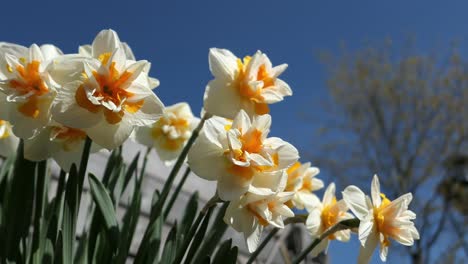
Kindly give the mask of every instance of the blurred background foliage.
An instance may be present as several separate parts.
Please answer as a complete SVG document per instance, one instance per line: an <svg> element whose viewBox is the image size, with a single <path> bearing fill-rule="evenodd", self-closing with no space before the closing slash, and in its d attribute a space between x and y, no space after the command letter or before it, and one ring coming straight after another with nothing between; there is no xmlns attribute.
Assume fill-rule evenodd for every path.
<svg viewBox="0 0 468 264"><path fill-rule="evenodd" d="M364 187L368 185L373 174L377 173L380 177L384 194L393 199L404 193L412 192L414 196L411 208L417 215L416 224L421 236L412 248L399 247L401 255L412 263L461 263L468 258L468 65L468 57L462 55L454 43L449 50L435 49L431 52L423 53L416 48L414 37L410 37L402 43L395 44L389 39L376 43L366 43L365 47L359 50L350 51L343 45L340 53L321 52L320 58L326 69L327 87L331 100L325 105L331 119L324 123L317 137L323 139L319 144L320 150L309 154L310 158L342 186L353 184Z"/></svg>

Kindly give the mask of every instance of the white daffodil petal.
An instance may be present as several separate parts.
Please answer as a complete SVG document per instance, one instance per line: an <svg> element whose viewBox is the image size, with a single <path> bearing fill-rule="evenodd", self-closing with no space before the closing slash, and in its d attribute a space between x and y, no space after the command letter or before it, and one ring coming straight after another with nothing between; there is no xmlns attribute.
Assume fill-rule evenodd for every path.
<svg viewBox="0 0 468 264"><path fill-rule="evenodd" d="M321 224L322 226L321 215L321 211L319 210L312 210L309 214L306 221L306 227L307 229L313 237L318 237L322 231Z"/></svg>
<svg viewBox="0 0 468 264"><path fill-rule="evenodd" d="M236 175L224 174L218 176L218 185L217 185L219 197L224 201L229 201L237 199L248 191L250 183L249 180L238 179Z"/></svg>
<svg viewBox="0 0 468 264"><path fill-rule="evenodd" d="M333 199L334 197L335 199L335 184L331 182L325 191L322 202L325 205L331 204Z"/></svg>
<svg viewBox="0 0 468 264"><path fill-rule="evenodd" d="M371 195L374 206L378 207L381 205L380 188L380 184L377 175L374 175L371 185Z"/></svg>
<svg viewBox="0 0 468 264"><path fill-rule="evenodd" d="M200 177L209 180L216 180L220 177L225 173L225 160L224 153L223 149L216 145L211 143L204 135L200 135L195 142L190 150L188 154L188 162L192 171Z"/></svg>
<svg viewBox="0 0 468 264"><path fill-rule="evenodd" d="M237 61L237 57L228 50L225 49L211 48L209 52L209 66L210 70L215 77L224 80L229 80L229 81L234 79L237 73L238 69Z"/></svg>
<svg viewBox="0 0 468 264"><path fill-rule="evenodd" d="M258 226L251 234L246 237L246 241L248 249L250 253L254 252L257 248L260 240L261 234L263 228L260 226Z"/></svg>
<svg viewBox="0 0 468 264"><path fill-rule="evenodd" d="M370 235L375 235L377 231L372 218L364 220L361 220L359 227L359 233L358 231L360 241L362 246L364 246L367 240Z"/></svg>
<svg viewBox="0 0 468 264"><path fill-rule="evenodd" d="M232 85L233 84L227 84L221 80L216 79L209 82L206 88L204 99L204 107L205 111L211 114L231 119L233 119L241 108L242 103L241 98L238 93Z"/></svg>
<svg viewBox="0 0 468 264"><path fill-rule="evenodd" d="M378 236L374 234L375 235L370 235L366 241L365 245L360 247L360 250L357 263L361 264L365 264L369 263L373 253L377 246L379 242L379 240Z"/></svg>
<svg viewBox="0 0 468 264"><path fill-rule="evenodd" d="M124 119L116 125L113 125L106 122L100 122L95 126L88 128L84 129L87 133L90 138L99 145L109 150L114 149L123 144L124 141L129 137L133 130L133 126Z"/></svg>
<svg viewBox="0 0 468 264"><path fill-rule="evenodd" d="M58 151L58 147L50 140L50 129L47 128L41 131L38 135L31 139L24 140L24 157L29 160L34 161L42 161L47 159L51 157L54 152Z"/></svg>
<svg viewBox="0 0 468 264"><path fill-rule="evenodd" d="M354 186L349 186L342 192L343 198L350 209L356 216L358 219L362 220L366 218L369 212L367 204L365 195L358 187Z"/></svg>
<svg viewBox="0 0 468 264"><path fill-rule="evenodd" d="M116 32L112 30L108 29L110 30L103 30L100 32L98 34L95 38L92 44L92 53L94 58L98 58L99 56L107 53L111 53L112 54L115 50L116 49L120 47L120 41L118 36Z"/></svg>
<svg viewBox="0 0 468 264"><path fill-rule="evenodd" d="M43 44L45 45L41 45L40 49L45 60L50 60L55 58L61 55L63 55L63 52L59 49L53 45L47 44Z"/></svg>
<svg viewBox="0 0 468 264"><path fill-rule="evenodd" d="M156 95L152 94L144 99L143 105L137 111L133 113L130 111L126 111L125 115L126 115L129 123L135 126L143 126L150 125L156 121L162 116L164 108L163 104Z"/></svg>

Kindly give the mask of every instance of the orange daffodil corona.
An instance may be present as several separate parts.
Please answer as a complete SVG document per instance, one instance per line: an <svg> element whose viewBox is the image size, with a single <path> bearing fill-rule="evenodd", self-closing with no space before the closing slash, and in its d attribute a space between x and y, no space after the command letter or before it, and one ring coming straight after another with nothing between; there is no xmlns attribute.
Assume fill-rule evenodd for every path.
<svg viewBox="0 0 468 264"><path fill-rule="evenodd" d="M347 205L360 221L359 230L359 239L361 243L361 248L359 256L358 263L368 263L375 249L379 244L380 252L380 257L382 261L386 261L389 247L391 243L390 239L394 240L406 246L412 246L415 240L419 239L419 234L415 226L413 221L416 217L415 213L407 209L412 199L412 194L408 193L401 196L393 201L390 201L384 194L380 192L380 183L376 174L372 180L371 189L371 198L367 197L357 186L348 186L343 192L343 198Z"/></svg>
<svg viewBox="0 0 468 264"><path fill-rule="evenodd" d="M273 67L268 57L259 50L252 57L248 56L242 59L238 58L232 53L225 49L211 48L209 54L209 62L210 70L216 79L209 82L206 88L204 99L204 106L206 111L211 114L231 119L233 119L242 108L249 116L260 115L269 113L269 104L282 101L285 96L292 96L292 91L288 84L277 77L287 68L287 64L283 64Z"/></svg>
<svg viewBox="0 0 468 264"><path fill-rule="evenodd" d="M149 125L155 122L162 115L164 106L158 98L152 91L159 83L148 76L150 65L147 61L138 61L132 60L133 56L123 45L114 31L110 30L103 30L97 36L92 44L89 53L56 60L52 71L56 82L62 85L52 106L52 112L55 120L63 125L85 131L94 142L107 149L113 149L121 145L130 135L135 127Z"/></svg>

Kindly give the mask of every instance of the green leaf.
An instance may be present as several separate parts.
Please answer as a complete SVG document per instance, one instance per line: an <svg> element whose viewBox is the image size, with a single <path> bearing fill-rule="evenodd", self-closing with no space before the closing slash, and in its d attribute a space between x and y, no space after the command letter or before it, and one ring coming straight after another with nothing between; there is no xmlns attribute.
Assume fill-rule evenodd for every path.
<svg viewBox="0 0 468 264"><path fill-rule="evenodd" d="M167 217L172 209L173 205L175 202L183 186L191 171L189 167L187 167L182 177L182 178L177 185L166 207L165 208L163 216L164 216L164 219L167 219Z"/></svg>
<svg viewBox="0 0 468 264"><path fill-rule="evenodd" d="M185 245L181 246L178 253L179 259L176 260L181 261L188 245L187 241L188 242L192 241L190 248L185 259L185 263L189 263L189 262L195 254L194 259L198 258L202 259L205 255L205 254L199 252L198 250L204 238L209 222L213 209L213 207L210 207L207 212L203 219L202 223L198 229L192 242L193 234L189 233L186 238L184 238ZM192 229L197 227L196 224L192 226ZM201 214L203 212L200 212L200 216Z"/></svg>
<svg viewBox="0 0 468 264"><path fill-rule="evenodd" d="M106 229L106 233L109 237L109 242L113 249L117 249L119 236L118 237L119 232L117 219L115 209L109 194L104 186L97 177L90 173L89 176L89 181L91 193L94 201L97 206L98 211L103 218Z"/></svg>
<svg viewBox="0 0 468 264"><path fill-rule="evenodd" d="M62 231L60 230L57 237L57 240L54 247L55 251L54 252L53 263L56 264L60 264L64 263L63 260L63 238Z"/></svg>
<svg viewBox="0 0 468 264"><path fill-rule="evenodd" d="M205 238L201 244L196 257L196 261L201 261L201 257L212 255L212 254L218 245L226 230L227 230L227 226L224 221L223 218L225 214L228 204L229 203L225 202L218 212L215 218L211 227L210 226L210 231L205 237ZM193 262L196 263L198 262Z"/></svg>
<svg viewBox="0 0 468 264"><path fill-rule="evenodd" d="M9 172L13 170L16 157L14 155L9 157L5 160L3 162L1 165L0 172L0 183L5 180L6 180L9 173Z"/></svg>
<svg viewBox="0 0 468 264"><path fill-rule="evenodd" d="M115 260L116 264L122 264L126 263L126 259L130 249L132 240L134 235L140 214L141 200L141 194L140 190L142 179L135 178L135 184L133 193L132 197L132 201L123 218L122 223L122 229L120 235L120 242L117 256Z"/></svg>
<svg viewBox="0 0 468 264"><path fill-rule="evenodd" d="M40 161L37 167L36 182L37 180L36 189L35 205L33 222L34 226L31 253L33 263L42 263L42 258L46 240L46 232L47 226L45 225L46 221L45 216L45 209L47 205L47 188L49 181L49 175L47 171L47 161Z"/></svg>
<svg viewBox="0 0 468 264"><path fill-rule="evenodd" d="M239 247L235 246L230 251L228 256L226 256L225 260L226 261L222 263L231 264L235 264L237 263L238 253L238 248Z"/></svg>
<svg viewBox="0 0 468 264"><path fill-rule="evenodd" d="M113 195L116 206L117 205L119 201L121 196L125 191L133 175L136 174L136 170L138 163L139 158L140 156L140 152L138 152L135 156L128 168L126 172L124 177L119 177L115 185L115 187L113 191Z"/></svg>
<svg viewBox="0 0 468 264"><path fill-rule="evenodd" d="M78 190L79 186L77 169L75 163L71 167L66 187L65 194L63 213L61 240L62 248L62 259L61 263L72 263L73 259L73 254L75 239L75 235L76 219L78 212L78 207L77 209L78 201Z"/></svg>
<svg viewBox="0 0 468 264"><path fill-rule="evenodd" d="M29 228L33 210L34 192L34 179L36 163L24 159L24 142L21 140L19 145L15 162L11 177L7 186L4 199L5 205L5 209L4 213L5 217L5 230L6 236L4 236L5 242L4 252L9 260L14 260L17 258L21 240L25 238L29 235ZM26 252L24 255L28 255Z"/></svg>
<svg viewBox="0 0 468 264"><path fill-rule="evenodd" d="M158 217L155 222L150 223L147 229L148 231L143 238L138 250L135 260L135 263L148 263L152 261L158 257L161 242L162 230L164 223L162 217Z"/></svg>
<svg viewBox="0 0 468 264"><path fill-rule="evenodd" d="M88 236L86 232L87 231L84 231L78 241L78 245L76 251L76 253L74 257L74 262L72 263L86 263L88 256L87 257L88 251L87 253L88 240L87 238Z"/></svg>
<svg viewBox="0 0 468 264"><path fill-rule="evenodd" d="M198 201L199 197L198 192L193 193L187 204L185 208L185 212L179 227L180 233L185 234L187 234L195 218L198 208Z"/></svg>
<svg viewBox="0 0 468 264"><path fill-rule="evenodd" d="M223 242L218 249L212 263L216 264L217 263L221 264L225 263L226 258L229 256L231 249L232 239L228 239Z"/></svg>
<svg viewBox="0 0 468 264"><path fill-rule="evenodd" d="M111 152L111 154L108 159L105 170L103 175L103 179L102 180L103 184L107 186L109 183L111 175L115 169L116 168L120 167L123 162L123 157L122 159L120 148L117 148Z"/></svg>
<svg viewBox="0 0 468 264"><path fill-rule="evenodd" d="M175 262L173 262L176 252L176 246L177 228L177 224L174 224L174 225L168 235L162 254L160 263L165 264L170 264ZM153 263L155 263L154 260Z"/></svg>
<svg viewBox="0 0 468 264"><path fill-rule="evenodd" d="M54 246L51 240L50 239L46 239L45 248L44 246L43 262L41 263L45 264L49 264L53 263L54 259Z"/></svg>

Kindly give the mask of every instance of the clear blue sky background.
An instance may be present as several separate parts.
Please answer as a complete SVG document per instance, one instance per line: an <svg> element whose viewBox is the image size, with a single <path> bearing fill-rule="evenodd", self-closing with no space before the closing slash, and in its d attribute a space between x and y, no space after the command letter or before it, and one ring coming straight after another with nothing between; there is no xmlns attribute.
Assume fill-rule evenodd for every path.
<svg viewBox="0 0 468 264"><path fill-rule="evenodd" d="M118 32L122 40L129 43L138 59L145 59L152 62L152 76L161 80L161 86L155 91L166 105L182 101L189 102L195 113L199 113L206 83L212 78L208 66L208 48L213 47L228 48L239 56L251 54L259 49L268 54L274 65L287 62L290 66L282 77L294 89L294 96L272 107L273 123L272 134L286 139L302 150L313 151L314 145L314 130L328 118L320 103L327 98L324 69L314 54L321 50L338 51L340 42L344 41L351 49L361 47L364 40L381 40L388 36L396 41L404 39L407 34L415 34L422 49L448 43L452 39L464 40L467 34L468 16L468 3L464 1L323 1L306 0L284 1L275 0L263 1L247 0L229 1L213 0L183 1L178 0L156 1L88 1L51 1L2 1L0 40L18 43L23 45L51 43L60 47L65 53L77 52L78 45L91 43L94 37L101 29L112 28ZM330 249L332 263L349 263L357 254L358 246L355 242L344 245L334 244ZM306 113L313 118L306 124L300 117L300 113ZM390 263L394 254L397 259L398 252L390 250Z"/></svg>

